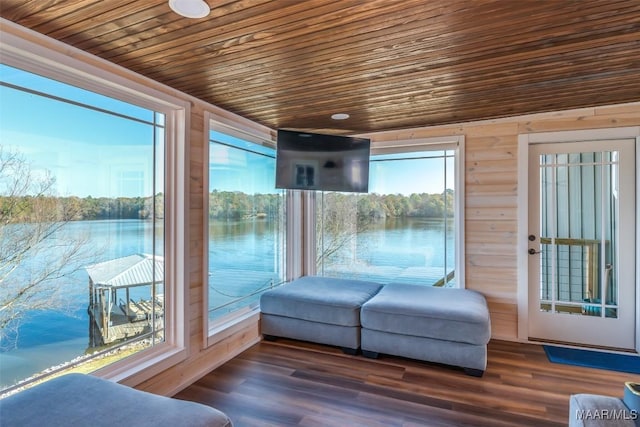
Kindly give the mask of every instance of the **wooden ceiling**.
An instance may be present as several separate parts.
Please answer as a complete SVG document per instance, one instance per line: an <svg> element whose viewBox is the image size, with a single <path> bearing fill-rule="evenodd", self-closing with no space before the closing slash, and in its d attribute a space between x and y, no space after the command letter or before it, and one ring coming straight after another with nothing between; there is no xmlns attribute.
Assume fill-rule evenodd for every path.
<svg viewBox="0 0 640 427"><path fill-rule="evenodd" d="M640 1L545 0L206 0L212 10L208 18L186 19L172 12L165 0L0 0L0 16L106 59L213 104L273 128L324 129L338 133L369 132L443 124L640 100ZM330 120L331 113L349 113L351 118L344 121Z"/></svg>

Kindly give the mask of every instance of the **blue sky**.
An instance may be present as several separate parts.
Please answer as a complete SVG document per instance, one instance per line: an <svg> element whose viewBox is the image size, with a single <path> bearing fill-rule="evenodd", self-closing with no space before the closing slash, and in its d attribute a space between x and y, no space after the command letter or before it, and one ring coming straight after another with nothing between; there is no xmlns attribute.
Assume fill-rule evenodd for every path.
<svg viewBox="0 0 640 427"><path fill-rule="evenodd" d="M239 139L212 131L209 139L222 143L267 154L269 157L255 155L223 145L214 143L210 144L210 153L212 160L210 167L210 188L222 191L243 191L249 193L275 193L274 149L258 146ZM404 159L395 161L373 161L370 165L370 192L383 194L441 193L445 176L445 166L441 152L419 153L373 157L377 159ZM448 188L454 188L453 158L451 156L447 162L446 178ZM252 180L243 172L248 169L252 171ZM409 159L405 157L417 157ZM423 157L434 157L429 159Z"/></svg>
<svg viewBox="0 0 640 427"><path fill-rule="evenodd" d="M100 197L145 197L153 194L152 182L153 164L151 155L153 143L152 111L0 64L0 80L9 84L27 88L72 101L66 102L0 85L0 145L3 149L20 153L29 164L34 177L44 176L48 172L56 177L55 193L59 196ZM215 163L210 170L212 188L253 193L276 193L273 160L213 144L211 150ZM444 168L443 159L372 162L370 168L370 191L382 194L441 193L443 186ZM218 140L274 156L273 150L223 135L217 135ZM453 188L453 163L450 159L447 173L448 187ZM251 170L255 178L248 180L241 168ZM94 108L115 112L119 115L107 114ZM161 139L163 130L160 126L157 136ZM74 103L91 105L93 110Z"/></svg>
<svg viewBox="0 0 640 427"><path fill-rule="evenodd" d="M100 95L17 70L0 64L0 77L2 81L36 90L131 117L128 119L4 86L0 86L0 144L4 150L20 153L29 164L34 177L43 176L47 171L56 177L56 194L60 196L127 197L148 196L153 193L152 182L153 164L150 155L153 143L153 126L140 120L151 121L154 112Z"/></svg>
<svg viewBox="0 0 640 427"><path fill-rule="evenodd" d="M370 166L370 191L380 194L400 194L409 195L413 193L442 193L445 179L445 165L443 159L438 157L427 159L409 159L393 161L373 161ZM447 188L454 188L453 158L449 158L447 162L446 172ZM437 153L423 153L432 156Z"/></svg>

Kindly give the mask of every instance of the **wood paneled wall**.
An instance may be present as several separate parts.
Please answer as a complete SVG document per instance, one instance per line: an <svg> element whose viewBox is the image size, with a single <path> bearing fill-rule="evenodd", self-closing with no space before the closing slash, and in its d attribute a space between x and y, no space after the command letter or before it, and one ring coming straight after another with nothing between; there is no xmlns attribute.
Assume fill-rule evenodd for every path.
<svg viewBox="0 0 640 427"><path fill-rule="evenodd" d="M400 140L457 135L465 135L466 249L466 287L482 292L487 297L491 313L493 338L516 341L518 328L517 295L517 172L518 134L525 133L630 126L640 126L640 103L584 109L446 126L413 129L369 135L375 140ZM203 239L202 163L203 159L203 113L212 107L195 101L191 116L190 167L190 303L189 318L191 335L189 359L138 386L157 393L172 394L243 350L259 339L259 320L254 317L237 326L216 344L208 348L203 348L202 313L202 256L205 246Z"/></svg>
<svg viewBox="0 0 640 427"><path fill-rule="evenodd" d="M636 103L523 116L495 120L381 133L368 135L375 141L402 140L455 135L465 135L466 148L465 153L465 249L466 287L482 292L488 298L492 322L492 337L504 340L518 340L517 280L518 184L518 135L528 133L636 126L640 125L640 102Z"/></svg>
<svg viewBox="0 0 640 427"><path fill-rule="evenodd" d="M492 320L493 339L517 340L517 263L516 259L517 221L517 135L523 133L631 126L640 126L640 102L637 103L550 113L479 122L387 132L371 135L374 140L399 140L456 135L465 135L466 235L466 287L481 292L488 298ZM187 317L189 336L187 343L187 359L136 386L141 389L161 394L172 395L260 340L258 315L250 317L219 334L213 345L207 346L204 339L203 302L204 289L203 258L206 247L204 240L203 179L205 140L205 111L210 111L251 128L256 125L194 98L59 43L49 41L32 33L22 36L60 54L71 56L91 65L102 68L108 74L122 77L189 102L191 106L187 141L189 145L188 180L188 268Z"/></svg>

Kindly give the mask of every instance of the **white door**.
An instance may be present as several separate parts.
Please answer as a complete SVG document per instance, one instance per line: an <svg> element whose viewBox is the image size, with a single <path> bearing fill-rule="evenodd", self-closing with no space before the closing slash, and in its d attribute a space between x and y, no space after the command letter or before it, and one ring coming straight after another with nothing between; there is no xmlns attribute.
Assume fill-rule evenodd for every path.
<svg viewBox="0 0 640 427"><path fill-rule="evenodd" d="M529 145L529 234L528 238L529 296L529 339L619 349L635 349L635 333L635 139L542 144Z"/></svg>

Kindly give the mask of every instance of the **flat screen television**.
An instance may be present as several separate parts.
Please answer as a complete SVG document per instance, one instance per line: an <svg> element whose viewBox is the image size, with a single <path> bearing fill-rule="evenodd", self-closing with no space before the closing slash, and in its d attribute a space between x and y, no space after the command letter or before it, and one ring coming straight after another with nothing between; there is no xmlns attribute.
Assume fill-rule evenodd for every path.
<svg viewBox="0 0 640 427"><path fill-rule="evenodd" d="M368 192L369 172L370 140L365 138L330 135L286 130L278 130L276 146L276 188L290 189L347 192Z"/></svg>

